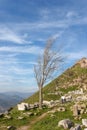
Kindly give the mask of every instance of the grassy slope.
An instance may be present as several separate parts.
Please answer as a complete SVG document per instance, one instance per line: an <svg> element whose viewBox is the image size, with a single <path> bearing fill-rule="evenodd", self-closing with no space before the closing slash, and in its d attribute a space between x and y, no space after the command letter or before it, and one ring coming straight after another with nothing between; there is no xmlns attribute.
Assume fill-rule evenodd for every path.
<svg viewBox="0 0 87 130"><path fill-rule="evenodd" d="M76 89L81 86L77 85L72 86L74 85L68 85L70 84L74 81L72 80L75 79L79 77L82 77L84 75L85 78L83 80L84 83L87 83L86 76L87 78L87 68L82 68L78 65L76 65L71 68L67 70L60 76L47 85L43 88L43 92L44 100L55 100L59 99L60 96L56 95L48 95L48 93L53 92L57 92L56 89L56 87L58 87L58 91L62 91L64 93L68 93L66 92L71 91ZM38 101L38 92L36 92L36 93L26 100L25 101L29 103L39 102ZM65 85L66 87L64 88L63 86Z"/></svg>
<svg viewBox="0 0 87 130"><path fill-rule="evenodd" d="M77 89L78 85L76 86L69 86L73 81L73 79L75 79L79 77L83 77L81 76L87 77L87 69L85 68L80 68L80 66L78 65L76 65L71 68L67 70L60 76L53 81L49 84L43 88L44 98L44 99L49 100L53 99L51 100L59 99L60 96L56 95L48 95L49 92L55 92L56 87L58 86L58 91L62 91L64 93L68 93L66 92L71 91ZM42 130L51 130L49 129L58 130L62 130L62 128L60 129L57 127L58 121L64 118L68 118L68 117L73 120L72 112L70 111L68 104L66 105L68 106L65 106L67 110L66 112L61 112L63 113L56 112L54 115L54 117L52 117L49 115L48 114L45 118L38 122L34 125L33 126L31 130L40 130L42 127ZM17 108L15 108L11 111L10 115L12 118L13 119L0 118L0 126L6 125L6 126L10 125L19 126L29 124L30 121L35 118L39 116L40 114L45 112L46 111L48 110L43 110L41 111L35 110L34 113L37 113L37 116L36 115L30 116L32 117L27 116L22 120L20 120L16 119L20 116L23 116L23 112L17 111ZM34 102L38 101L38 92L36 93L29 98L25 100L26 102L30 103L34 103ZM86 83L87 83L86 77L85 79L84 77L83 82ZM4 130L5 129L0 129L0 130ZM64 89L64 85L66 86ZM28 111L24 112L27 113L27 112ZM68 86L67 84L68 82ZM69 105L71 105L70 103Z"/></svg>
<svg viewBox="0 0 87 130"><path fill-rule="evenodd" d="M53 114L48 114L45 118L38 122L34 125L33 126L31 130L41 130L39 129L44 130L52 130L50 129L55 130L63 130L63 128L58 128L58 121L60 121L60 120L68 118L72 120L73 122L74 119L72 115L72 112L70 110L68 105L67 104L67 108L66 112L56 112Z"/></svg>

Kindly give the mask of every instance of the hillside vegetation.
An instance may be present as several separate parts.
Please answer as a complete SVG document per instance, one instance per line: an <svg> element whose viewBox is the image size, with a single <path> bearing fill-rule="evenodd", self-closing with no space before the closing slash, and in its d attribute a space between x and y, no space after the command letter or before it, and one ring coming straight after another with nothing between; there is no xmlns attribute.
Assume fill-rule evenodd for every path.
<svg viewBox="0 0 87 130"><path fill-rule="evenodd" d="M58 122L61 120L69 118L71 120L75 123L77 123L81 124L82 118L86 118L87 116L87 59L85 58L83 58L75 64L75 65L68 69L61 75L55 79L43 88L43 96L44 100L51 101L49 100L57 101L57 105L49 108L50 107L45 107L44 109L40 110L38 108L30 110L22 111L18 111L17 107L14 108L7 114L0 116L0 130L7 130L7 126L14 126L19 129L16 130L22 130L22 126L24 126L25 130L63 130L63 128L62 127L58 127ZM29 104L33 103L38 102L38 92L36 92L36 93L24 101L24 102L28 102ZM64 103L60 102L60 98L64 95L68 95L72 96L72 97L71 101ZM79 110L80 114L76 118L73 114L73 109L72 109L75 104L76 104L79 106ZM42 115L45 114L45 116ZM81 95L80 93L81 91ZM62 111L63 110L65 111ZM32 124L34 125L31 125Z"/></svg>
<svg viewBox="0 0 87 130"><path fill-rule="evenodd" d="M47 85L43 88L43 96L44 100L58 100L62 94L63 96L65 92L66 94L69 91L75 90L81 88L87 89L85 88L87 84L87 67L83 67L85 66L81 67L81 65L82 65L85 58L84 58L82 59L75 64L75 65L68 69L61 75ZM31 103L38 102L38 92L36 92L36 93L26 100L26 102ZM85 62L84 65L86 64Z"/></svg>

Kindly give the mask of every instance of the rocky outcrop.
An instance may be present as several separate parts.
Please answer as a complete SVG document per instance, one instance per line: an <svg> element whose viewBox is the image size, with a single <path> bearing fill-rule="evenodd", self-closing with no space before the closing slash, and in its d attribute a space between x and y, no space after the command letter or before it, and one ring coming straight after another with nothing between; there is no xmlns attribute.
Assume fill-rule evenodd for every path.
<svg viewBox="0 0 87 130"><path fill-rule="evenodd" d="M78 60L78 64L80 64L81 68L87 68L87 59L86 58L82 58L79 62Z"/></svg>

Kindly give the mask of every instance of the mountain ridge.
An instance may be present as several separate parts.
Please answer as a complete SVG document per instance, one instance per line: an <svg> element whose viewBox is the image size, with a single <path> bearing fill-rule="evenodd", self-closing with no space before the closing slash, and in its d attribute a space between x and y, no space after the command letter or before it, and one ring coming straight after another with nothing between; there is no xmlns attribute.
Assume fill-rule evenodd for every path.
<svg viewBox="0 0 87 130"><path fill-rule="evenodd" d="M34 93L25 93L21 92L23 93L19 92L4 92L0 93L0 112L4 112L10 108L11 107L15 107L13 106L18 105L16 104L22 101L32 95Z"/></svg>

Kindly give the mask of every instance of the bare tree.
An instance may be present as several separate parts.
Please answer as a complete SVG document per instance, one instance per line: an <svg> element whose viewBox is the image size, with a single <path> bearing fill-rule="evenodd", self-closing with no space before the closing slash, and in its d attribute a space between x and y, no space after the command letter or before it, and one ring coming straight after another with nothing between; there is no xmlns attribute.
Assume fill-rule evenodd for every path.
<svg viewBox="0 0 87 130"><path fill-rule="evenodd" d="M42 104L43 100L42 91L43 87L46 82L47 81L57 72L59 67L60 67L60 62L61 64L64 60L64 59L60 52L61 49L60 48L58 52L52 50L53 45L55 40L52 38L47 41L43 54L41 55L43 56L39 56L37 62L38 63L34 66L34 70L35 76L39 90L39 108L42 109Z"/></svg>

